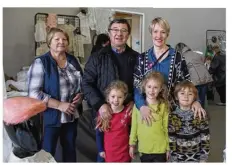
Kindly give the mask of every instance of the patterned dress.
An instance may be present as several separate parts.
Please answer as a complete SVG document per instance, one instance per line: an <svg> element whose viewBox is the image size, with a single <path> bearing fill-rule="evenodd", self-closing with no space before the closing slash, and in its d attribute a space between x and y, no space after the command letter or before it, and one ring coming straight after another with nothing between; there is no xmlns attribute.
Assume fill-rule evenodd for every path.
<svg viewBox="0 0 232 165"><path fill-rule="evenodd" d="M105 161L108 162L130 162L131 160L130 156L129 155L129 126L131 123L131 118L128 114L128 110L127 112L125 108L121 112L112 114L112 118L110 122L110 130L106 132L104 132L104 148L106 155Z"/></svg>
<svg viewBox="0 0 232 165"><path fill-rule="evenodd" d="M176 110L171 113L169 117L169 137L171 156L171 161L174 162L206 162L208 158L210 147L210 143L209 124L207 119L201 119L201 120L198 118L194 119L194 112L191 110L182 110L177 107Z"/></svg>

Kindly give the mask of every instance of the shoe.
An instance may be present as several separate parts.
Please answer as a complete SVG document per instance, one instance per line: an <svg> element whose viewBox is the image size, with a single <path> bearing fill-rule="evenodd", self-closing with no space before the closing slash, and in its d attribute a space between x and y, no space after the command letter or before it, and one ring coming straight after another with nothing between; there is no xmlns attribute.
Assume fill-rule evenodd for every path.
<svg viewBox="0 0 232 165"><path fill-rule="evenodd" d="M223 103L219 102L221 103L216 103L216 105L221 106L226 106L226 103Z"/></svg>

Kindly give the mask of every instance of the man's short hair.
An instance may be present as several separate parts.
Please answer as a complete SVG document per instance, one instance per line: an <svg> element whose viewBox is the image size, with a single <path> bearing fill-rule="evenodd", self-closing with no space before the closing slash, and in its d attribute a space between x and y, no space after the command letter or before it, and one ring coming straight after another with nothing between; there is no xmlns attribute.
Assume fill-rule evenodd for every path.
<svg viewBox="0 0 232 165"><path fill-rule="evenodd" d="M109 25L108 28L108 33L110 31L112 24L116 23L125 24L127 25L129 35L131 32L131 28L127 20L126 19L118 18L116 19L112 20Z"/></svg>

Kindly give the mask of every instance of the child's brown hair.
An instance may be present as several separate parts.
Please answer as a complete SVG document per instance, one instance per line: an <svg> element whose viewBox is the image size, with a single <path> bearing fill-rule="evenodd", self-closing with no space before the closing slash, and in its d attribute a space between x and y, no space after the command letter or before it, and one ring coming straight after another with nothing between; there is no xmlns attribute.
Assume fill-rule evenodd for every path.
<svg viewBox="0 0 232 165"><path fill-rule="evenodd" d="M198 97L198 91L197 89L192 82L185 80L181 82L180 82L175 86L174 95L176 100L178 100L177 95L178 95L178 91L179 92L183 89L189 88L189 91L190 89L193 93L194 95L194 99L195 101Z"/></svg>
<svg viewBox="0 0 232 165"><path fill-rule="evenodd" d="M122 81L118 80L111 82L105 90L105 98L107 102L109 102L108 99L110 93L113 89L120 90L123 94L124 92L124 100L127 96L128 92L128 88L127 84ZM96 129L99 128L99 130L104 132L105 131L109 130L110 126L110 120L103 120L99 115L96 119Z"/></svg>
<svg viewBox="0 0 232 165"><path fill-rule="evenodd" d="M143 80L141 86L141 90L144 95L145 93L145 87L148 81L150 80L154 80L158 82L159 84L160 82L161 87L161 91L159 93L157 97L157 99L159 103L159 105L163 103L167 104L169 110L170 105L169 107L168 98L168 94L167 87L166 87L163 75L159 72L155 71L151 71L153 72L148 73ZM158 107L158 111L160 110L160 106L159 106Z"/></svg>

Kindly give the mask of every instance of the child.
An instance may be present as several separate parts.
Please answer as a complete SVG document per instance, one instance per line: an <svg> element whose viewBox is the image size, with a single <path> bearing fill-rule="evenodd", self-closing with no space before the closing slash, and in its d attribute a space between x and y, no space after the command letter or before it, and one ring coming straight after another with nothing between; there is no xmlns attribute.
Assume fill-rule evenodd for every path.
<svg viewBox="0 0 232 165"><path fill-rule="evenodd" d="M97 146L99 154L102 158L105 158L105 162L130 162L131 160L130 156L129 155L129 126L131 122L131 117L129 114L130 112L123 104L128 92L128 88L126 84L123 82L118 80L111 83L107 88L105 92L106 97L107 101L110 106L112 110L112 117L109 121L101 119L100 115L99 117L98 115L97 122L97 126L96 134Z"/></svg>
<svg viewBox="0 0 232 165"><path fill-rule="evenodd" d="M134 106L132 114L132 125L129 144L130 144L130 155L134 160L135 155L134 155L136 143L138 142L138 150L140 153L140 158L141 162L166 162L168 158L169 154L169 150L168 127L168 116L169 112L167 97L167 90L164 84L164 79L161 73L157 72L150 72L144 79L141 86L141 90L145 95L147 105L151 108L154 120L152 122L152 126L147 126L145 122L143 123L141 119L140 111Z"/></svg>
<svg viewBox="0 0 232 165"><path fill-rule="evenodd" d="M191 109L191 105L197 98L197 90L192 82L186 81L182 81L175 87L174 96L178 100L179 104L175 110L170 114L169 123L169 130L170 148L171 156L170 158L171 162L206 162L208 158L209 151L210 137L209 130L209 126L207 118L201 120L198 118L194 119L194 113Z"/></svg>

